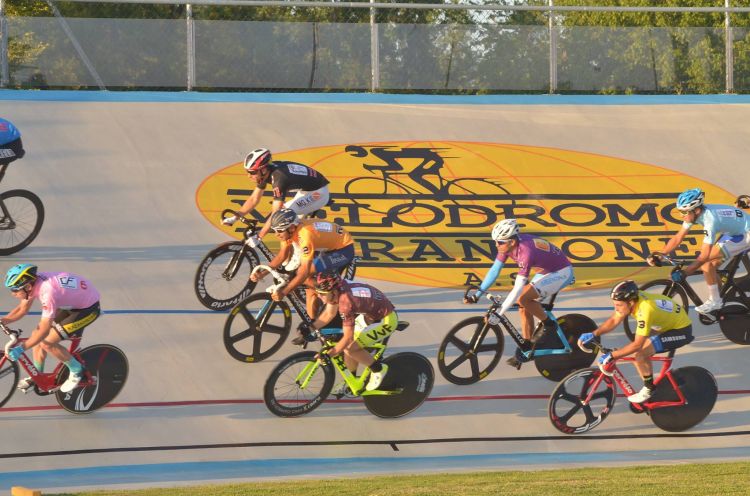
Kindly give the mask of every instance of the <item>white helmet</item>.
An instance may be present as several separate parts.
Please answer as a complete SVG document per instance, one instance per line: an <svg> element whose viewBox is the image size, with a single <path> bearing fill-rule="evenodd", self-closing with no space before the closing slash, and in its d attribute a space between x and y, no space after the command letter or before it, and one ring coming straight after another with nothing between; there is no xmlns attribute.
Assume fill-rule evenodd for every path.
<svg viewBox="0 0 750 496"><path fill-rule="evenodd" d="M507 240L513 237L518 235L519 231L519 227L516 219L505 219L495 224L492 231L492 240L497 241Z"/></svg>

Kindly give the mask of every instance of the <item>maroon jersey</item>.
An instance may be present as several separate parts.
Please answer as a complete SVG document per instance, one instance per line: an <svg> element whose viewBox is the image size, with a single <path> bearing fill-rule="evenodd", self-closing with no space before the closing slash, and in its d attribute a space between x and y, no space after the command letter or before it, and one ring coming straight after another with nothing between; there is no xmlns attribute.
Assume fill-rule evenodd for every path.
<svg viewBox="0 0 750 496"><path fill-rule="evenodd" d="M385 295L378 289L366 284L355 282L348 282L344 281L339 300L339 311L344 325L354 325L354 321L357 315L361 314L365 316L366 321L370 323L382 320L385 316L394 311L394 307Z"/></svg>

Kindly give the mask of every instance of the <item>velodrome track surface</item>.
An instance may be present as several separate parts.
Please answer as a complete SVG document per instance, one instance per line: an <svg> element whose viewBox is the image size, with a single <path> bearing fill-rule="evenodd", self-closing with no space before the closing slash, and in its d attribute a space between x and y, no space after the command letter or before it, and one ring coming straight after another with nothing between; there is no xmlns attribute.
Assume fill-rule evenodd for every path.
<svg viewBox="0 0 750 496"><path fill-rule="evenodd" d="M675 366L698 364L714 372L721 393L713 413L700 425L680 435L660 431L644 416L632 415L621 397L606 422L585 436L567 437L554 430L547 417L547 398L554 384L538 376L532 364L518 372L501 363L489 377L474 386L459 387L447 383L438 372L431 399L416 412L397 421L374 418L359 402L329 402L302 419L278 419L262 405L262 384L278 360L294 351L290 344L266 362L245 365L230 358L222 346L221 331L225 315L205 312L193 295L192 282L197 262L212 246L227 239L196 210L195 191L201 181L221 167L241 160L248 149L262 145L278 151L341 143L398 140L450 140L518 143L585 151L656 164L702 178L737 195L749 184L750 170L745 166L750 108L746 105L629 105L600 106L595 99L567 105L477 105L317 103L181 102L79 102L0 99L0 114L20 126L28 153L25 159L11 166L2 187L27 187L42 197L48 214L40 236L28 249L4 260L2 269L25 260L50 270L67 270L87 275L100 288L105 315L86 332L85 344L110 343L124 349L130 361L130 377L115 405L88 416L74 416L58 408L53 398L17 394L0 412L0 491L16 484L51 490L78 487L134 487L259 478L313 477L351 474L518 468L750 458L750 370L749 349L728 343L717 327L696 326L697 340L677 354ZM423 287L377 281L412 326L393 340L391 352L414 349L435 362L437 345L452 324L482 310L460 305L460 290ZM605 291L565 292L557 301L556 314L579 311L600 322L610 313ZM8 310L15 303L9 294L0 293L0 308ZM27 331L34 327L38 313L20 322ZM625 335L617 331L608 343L622 346Z"/></svg>

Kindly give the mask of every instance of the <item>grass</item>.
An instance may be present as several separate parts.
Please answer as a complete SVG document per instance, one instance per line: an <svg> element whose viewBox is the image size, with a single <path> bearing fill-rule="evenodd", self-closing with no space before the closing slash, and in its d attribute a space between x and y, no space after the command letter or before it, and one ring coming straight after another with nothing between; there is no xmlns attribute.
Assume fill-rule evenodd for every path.
<svg viewBox="0 0 750 496"><path fill-rule="evenodd" d="M604 467L556 470L463 473L447 474L386 476L349 479L322 479L285 482L266 482L152 489L59 493L58 496L261 496L283 496L294 495L317 496L477 496L481 495L536 496L548 495L563 496L607 496L616 494L669 496L750 495L750 462L734 463L678 464L671 465L620 467ZM55 496L45 492L45 496Z"/></svg>

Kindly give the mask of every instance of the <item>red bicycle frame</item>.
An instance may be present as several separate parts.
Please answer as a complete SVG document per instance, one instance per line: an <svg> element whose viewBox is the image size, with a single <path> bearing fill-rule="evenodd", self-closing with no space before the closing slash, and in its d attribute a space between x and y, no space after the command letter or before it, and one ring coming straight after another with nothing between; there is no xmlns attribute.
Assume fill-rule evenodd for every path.
<svg viewBox="0 0 750 496"><path fill-rule="evenodd" d="M51 392L59 386L56 381L59 371L64 364L59 362L53 371L46 373L40 372L29 358L24 351L17 361L34 381L40 392L45 393ZM77 353L81 339L80 335L79 337L71 338L71 342L68 350L77 360L81 361L80 357ZM91 379L88 373L86 377L81 381L80 386L85 386L89 384ZM17 346L28 340L28 338L18 338L14 345ZM0 367L9 359L6 354L0 360Z"/></svg>
<svg viewBox="0 0 750 496"><path fill-rule="evenodd" d="M666 378L672 386L678 397L678 401L647 401L643 403L631 403L632 408L643 411L659 408L684 405L687 401L670 371L673 359L673 352L664 357L653 356L649 359L653 362L661 362L661 368L658 376L653 383L657 385ZM607 366L608 371L612 371L612 377L626 396L632 395L636 392L631 385L618 368L616 362L611 365ZM594 380L587 396L581 404L587 405L591 400L594 393L606 375L602 372ZM635 362L635 357L624 357L617 360L624 362Z"/></svg>

